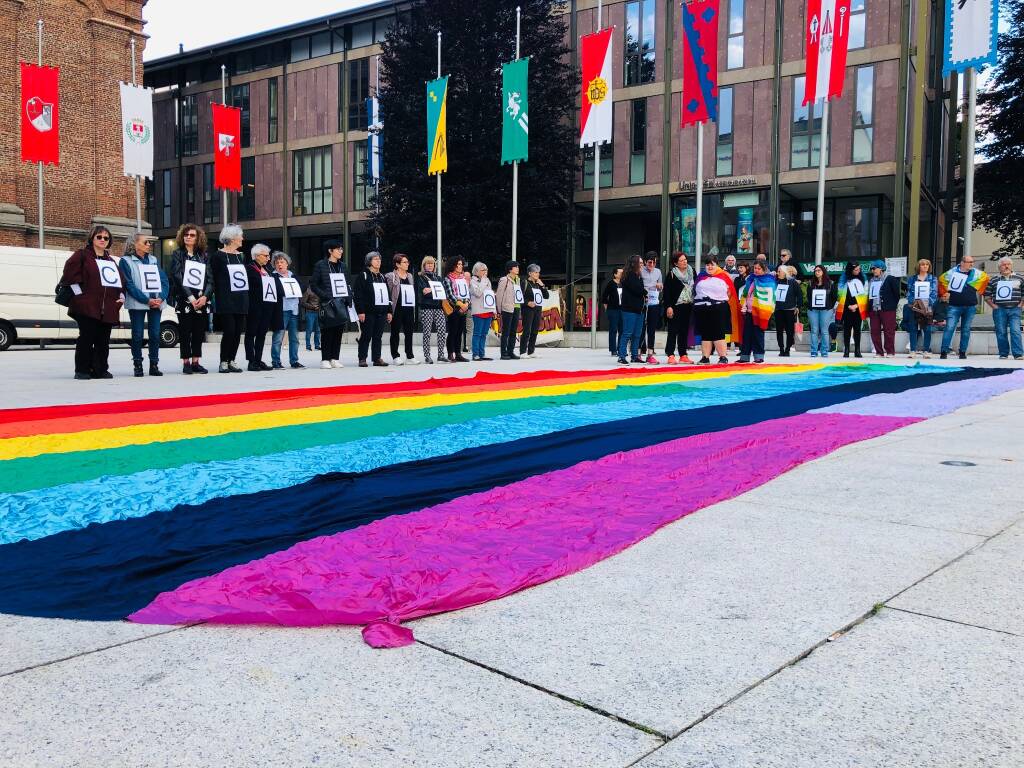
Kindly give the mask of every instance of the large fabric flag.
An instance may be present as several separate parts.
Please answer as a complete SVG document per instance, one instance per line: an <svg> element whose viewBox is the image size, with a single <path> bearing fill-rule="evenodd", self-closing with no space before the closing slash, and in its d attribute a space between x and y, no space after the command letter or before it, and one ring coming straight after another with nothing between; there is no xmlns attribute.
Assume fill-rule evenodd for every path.
<svg viewBox="0 0 1024 768"><path fill-rule="evenodd" d="M979 296L985 292L991 277L982 270L972 268L966 275L955 267L938 276L938 296L943 297L948 296L951 292L960 293L965 285L970 285Z"/></svg>
<svg viewBox="0 0 1024 768"><path fill-rule="evenodd" d="M375 96L366 99L368 120L367 159L367 175L372 183L377 184L381 178L383 138L383 123L381 115L379 101Z"/></svg>
<svg viewBox="0 0 1024 768"><path fill-rule="evenodd" d="M777 281L774 276L768 274L758 275L750 274L747 279L739 295L739 301L742 306L750 298L750 312L755 326L766 331L775 310Z"/></svg>
<svg viewBox="0 0 1024 768"><path fill-rule="evenodd" d="M528 160L528 82L529 58L525 57L502 65L503 90L502 95L502 153L501 160L502 164Z"/></svg>
<svg viewBox="0 0 1024 768"><path fill-rule="evenodd" d="M152 89L121 82L120 87L124 175L129 176L140 176L153 179L153 128Z"/></svg>
<svg viewBox="0 0 1024 768"><path fill-rule="evenodd" d="M612 29L611 27L581 37L581 58L582 80L580 131L580 147L610 142L612 139L613 107L612 58L611 46Z"/></svg>
<svg viewBox="0 0 1024 768"><path fill-rule="evenodd" d="M446 172L448 168L448 162L446 128L447 94L447 86L448 76L427 82L426 90L428 175Z"/></svg>
<svg viewBox="0 0 1024 768"><path fill-rule="evenodd" d="M695 0L682 5L682 17L683 105L681 111L681 127L697 123L703 123L709 119L718 122L718 103L717 68L718 50L719 0Z"/></svg>
<svg viewBox="0 0 1024 768"><path fill-rule="evenodd" d="M214 149L214 189L234 191L241 191L241 181L240 128L241 112L239 108L212 103L213 117Z"/></svg>
<svg viewBox="0 0 1024 768"><path fill-rule="evenodd" d="M59 164L59 93L58 89L59 69L21 62L21 156L23 162L39 162L55 165Z"/></svg>
<svg viewBox="0 0 1024 768"><path fill-rule="evenodd" d="M997 49L997 28L999 12L998 0L945 0L943 77L954 71L962 72L969 68L995 64Z"/></svg>
<svg viewBox="0 0 1024 768"><path fill-rule="evenodd" d="M845 74L848 46L850 19L850 0L808 0L806 38L806 71L804 105L841 96Z"/></svg>

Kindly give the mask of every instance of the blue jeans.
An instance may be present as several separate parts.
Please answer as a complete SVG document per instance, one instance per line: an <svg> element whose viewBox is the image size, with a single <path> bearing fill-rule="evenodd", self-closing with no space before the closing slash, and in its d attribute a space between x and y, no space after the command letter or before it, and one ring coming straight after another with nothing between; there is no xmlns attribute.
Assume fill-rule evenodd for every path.
<svg viewBox="0 0 1024 768"><path fill-rule="evenodd" d="M1013 357L1019 357L1024 354L1024 347L1022 347L1021 316L1021 307L996 307L993 312L993 317L999 355L1004 358L1012 351Z"/></svg>
<svg viewBox="0 0 1024 768"><path fill-rule="evenodd" d="M609 308L606 312L608 327L608 335L609 351L613 353L617 353L619 344L619 338L622 333L622 311L618 308Z"/></svg>
<svg viewBox="0 0 1024 768"><path fill-rule="evenodd" d="M290 362L293 366L299 362L298 337L298 316L296 312L284 311L283 316L284 329L273 332L271 352L272 364L280 365L282 344L285 331L288 333L289 355Z"/></svg>
<svg viewBox="0 0 1024 768"><path fill-rule="evenodd" d="M642 329L644 315L637 313L622 311L622 332L619 338L618 352L619 358L625 358L627 351L627 343L630 343L630 349L631 357L635 358L639 357L639 352L640 336Z"/></svg>
<svg viewBox="0 0 1024 768"><path fill-rule="evenodd" d="M484 357L486 350L486 343L488 330L491 322L492 317L481 317L473 316L472 356L477 357Z"/></svg>
<svg viewBox="0 0 1024 768"><path fill-rule="evenodd" d="M144 331L148 325L148 340L149 360L151 365L157 364L159 356L161 309L151 309L147 310L128 310L131 322L131 348L133 361L141 363L143 356L142 352Z"/></svg>
<svg viewBox="0 0 1024 768"><path fill-rule="evenodd" d="M930 352L932 329L930 317L923 325L919 325L916 319L916 313L912 313L915 315L911 319L907 327L909 336L910 350L912 352L920 351L925 352ZM923 334L922 344L918 345L918 337Z"/></svg>
<svg viewBox="0 0 1024 768"><path fill-rule="evenodd" d="M808 313L810 328L810 352L812 356L816 355L827 356L829 351L829 326L834 316L834 311L830 309L810 309Z"/></svg>
<svg viewBox="0 0 1024 768"><path fill-rule="evenodd" d="M310 341L313 334L316 349L321 347L321 335L318 312L314 311L306 311L305 345L307 349L311 349Z"/></svg>
<svg viewBox="0 0 1024 768"><path fill-rule="evenodd" d="M961 323L959 350L960 354L966 354L969 342L972 322L977 309L976 305L966 306L955 306L949 305L947 313L947 322L941 345L941 352L946 353L950 351L951 344L957 325Z"/></svg>

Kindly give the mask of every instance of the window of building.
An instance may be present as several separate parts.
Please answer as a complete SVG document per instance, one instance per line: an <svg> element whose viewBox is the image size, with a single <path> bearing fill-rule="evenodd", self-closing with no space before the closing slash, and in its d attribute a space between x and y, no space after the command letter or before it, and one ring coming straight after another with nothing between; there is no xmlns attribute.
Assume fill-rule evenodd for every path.
<svg viewBox="0 0 1024 768"><path fill-rule="evenodd" d="M155 208L155 188L161 172L155 171L153 179L145 179L145 204L146 218L154 227L158 225L155 220L156 213Z"/></svg>
<svg viewBox="0 0 1024 768"><path fill-rule="evenodd" d="M354 209L363 210L369 207L369 201L371 197L372 184L368 164L368 151L367 142L361 141L352 144L354 151Z"/></svg>
<svg viewBox="0 0 1024 768"><path fill-rule="evenodd" d="M234 72L237 74L244 74L252 71L252 58L251 51L240 51L235 54L235 63Z"/></svg>
<svg viewBox="0 0 1024 768"><path fill-rule="evenodd" d="M348 130L368 130L368 117L366 101L369 95L369 58L353 59L348 62Z"/></svg>
<svg viewBox="0 0 1024 768"><path fill-rule="evenodd" d="M332 163L331 146L295 151L293 158L293 216L328 213L333 211L332 190Z"/></svg>
<svg viewBox="0 0 1024 768"><path fill-rule="evenodd" d="M306 60L310 58L310 42L309 37L294 38L291 42L290 55L289 62L294 63Z"/></svg>
<svg viewBox="0 0 1024 768"><path fill-rule="evenodd" d="M198 115L196 94L182 96L180 103L181 116L180 121L180 143L182 156L193 156L198 154Z"/></svg>
<svg viewBox="0 0 1024 768"><path fill-rule="evenodd" d="M853 134L853 146L852 161L856 163L871 162L873 158L873 110L874 92L873 81L874 70L872 66L858 67L856 73L856 104L854 113Z"/></svg>
<svg viewBox="0 0 1024 768"><path fill-rule="evenodd" d="M742 68L744 64L744 0L729 0L727 55L727 69L733 69Z"/></svg>
<svg viewBox="0 0 1024 768"><path fill-rule="evenodd" d="M278 143L278 79L275 77L268 79L268 143Z"/></svg>
<svg viewBox="0 0 1024 768"><path fill-rule="evenodd" d="M600 169L600 188L608 188L612 187L613 167L613 144L609 142L601 146ZM583 189L593 189L594 161L594 147L587 147L582 150L583 160Z"/></svg>
<svg viewBox="0 0 1024 768"><path fill-rule="evenodd" d="M310 39L310 57L315 58L332 53L331 44L331 31L324 31L312 35Z"/></svg>
<svg viewBox="0 0 1024 768"><path fill-rule="evenodd" d="M255 176L255 157L241 157L241 184L242 188L237 199L237 217L239 221L251 220L255 219L255 195L256 191Z"/></svg>
<svg viewBox="0 0 1024 768"><path fill-rule="evenodd" d="M866 44L866 0L851 0L850 10L848 48L851 49L863 48Z"/></svg>
<svg viewBox="0 0 1024 768"><path fill-rule="evenodd" d="M170 170L165 170L162 172L161 185L161 219L160 226L167 228L172 226L172 175Z"/></svg>
<svg viewBox="0 0 1024 768"><path fill-rule="evenodd" d="M202 165L203 183L203 224L218 222L220 214L221 191L214 188L214 163L207 163Z"/></svg>
<svg viewBox="0 0 1024 768"><path fill-rule="evenodd" d="M250 101L250 85L248 83L239 85L232 85L229 90L229 104L241 110L240 122L241 130L241 145L243 148L251 146Z"/></svg>
<svg viewBox="0 0 1024 768"><path fill-rule="evenodd" d="M196 190L195 186L196 170L196 166L187 166L184 170L186 185L185 195L186 211L183 217L185 221L194 221L196 214Z"/></svg>
<svg viewBox="0 0 1024 768"><path fill-rule="evenodd" d="M630 174L630 184L643 184L646 180L646 154L647 120L646 99L636 99L631 102L631 135Z"/></svg>
<svg viewBox="0 0 1024 768"><path fill-rule="evenodd" d="M793 81L793 123L791 131L791 169L815 167L819 164L819 155L821 144L822 101L817 101L813 106L813 117L809 105L803 105L805 89L805 76L796 76Z"/></svg>
<svg viewBox="0 0 1024 768"><path fill-rule="evenodd" d="M341 52L345 50L345 46L344 27L338 27L333 30L332 37L332 46L333 52Z"/></svg>
<svg viewBox="0 0 1024 768"><path fill-rule="evenodd" d="M391 15L375 20L374 37L375 41L379 43L384 41L394 24L394 16Z"/></svg>
<svg viewBox="0 0 1024 768"><path fill-rule="evenodd" d="M351 49L373 44L374 40L374 24L372 20L370 21L362 22L352 25L351 30Z"/></svg>
<svg viewBox="0 0 1024 768"><path fill-rule="evenodd" d="M733 175L733 87L719 88L718 116L716 146L716 176L721 177Z"/></svg>
<svg viewBox="0 0 1024 768"><path fill-rule="evenodd" d="M626 4L626 22L624 68L624 79L626 87L655 81L655 0L635 0Z"/></svg>

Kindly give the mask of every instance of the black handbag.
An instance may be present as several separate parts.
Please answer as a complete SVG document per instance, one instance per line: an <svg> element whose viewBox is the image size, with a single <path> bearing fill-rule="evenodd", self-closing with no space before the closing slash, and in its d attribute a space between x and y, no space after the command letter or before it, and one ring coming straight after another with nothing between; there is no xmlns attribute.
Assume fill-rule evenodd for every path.
<svg viewBox="0 0 1024 768"><path fill-rule="evenodd" d="M319 315L321 327L328 328L332 328L340 326L345 326L349 321L348 307L341 298L334 298L327 302L322 302L319 311Z"/></svg>
<svg viewBox="0 0 1024 768"><path fill-rule="evenodd" d="M55 302L60 306L69 307L74 296L74 293L70 286L64 283L62 278L55 287ZM80 258L80 262L84 263L84 253Z"/></svg>

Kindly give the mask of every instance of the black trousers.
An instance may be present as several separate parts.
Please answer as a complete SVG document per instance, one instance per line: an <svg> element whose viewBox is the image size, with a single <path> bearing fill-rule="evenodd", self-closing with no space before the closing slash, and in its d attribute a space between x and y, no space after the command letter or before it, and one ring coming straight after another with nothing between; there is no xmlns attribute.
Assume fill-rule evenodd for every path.
<svg viewBox="0 0 1024 768"><path fill-rule="evenodd" d="M382 338L386 322L386 314L365 313L365 319L361 324L361 332L358 342L358 358L360 362L368 360L368 352L373 355L370 359L374 362L381 360Z"/></svg>
<svg viewBox="0 0 1024 768"><path fill-rule="evenodd" d="M520 339L520 355L534 353L543 309L538 306L533 308L524 306L522 309L522 331Z"/></svg>
<svg viewBox="0 0 1024 768"><path fill-rule="evenodd" d="M405 336L405 359L413 359L414 308L401 306L397 307L391 323L390 336L390 345L391 355L394 360L399 357L400 334L404 332Z"/></svg>
<svg viewBox="0 0 1024 768"><path fill-rule="evenodd" d="M220 362L233 362L236 357L241 337L246 327L246 314L220 314L222 336L220 346Z"/></svg>
<svg viewBox="0 0 1024 768"><path fill-rule="evenodd" d="M208 314L192 312L185 313L178 312L180 348L180 356L182 360L199 359L202 355L202 347L208 323Z"/></svg>
<svg viewBox="0 0 1024 768"><path fill-rule="evenodd" d="M340 359L340 351L344 325L329 327L321 327L321 356L323 361L337 360Z"/></svg>
<svg viewBox="0 0 1024 768"><path fill-rule="evenodd" d="M791 310L780 310L775 313L776 334L779 351L788 353L794 345L794 341L796 317L796 313Z"/></svg>
<svg viewBox="0 0 1024 768"><path fill-rule="evenodd" d="M687 353L690 318L693 304L688 303L684 304L678 304L672 307L673 314L671 318L666 317L667 337L665 353L669 356L675 355L677 346L679 355L683 356Z"/></svg>
<svg viewBox="0 0 1024 768"><path fill-rule="evenodd" d="M82 316L74 318L78 324L79 332L75 353L75 372L93 375L100 375L108 372L109 344L113 325L91 318Z"/></svg>
<svg viewBox="0 0 1024 768"><path fill-rule="evenodd" d="M645 332L640 341L640 351L645 354L649 351L653 354L655 350L655 337L658 325L661 319L662 309L660 305L652 305L646 307L645 314Z"/></svg>
<svg viewBox="0 0 1024 768"><path fill-rule="evenodd" d="M520 310L517 308L512 312L501 312L501 357L509 357L514 353L517 327L519 323Z"/></svg>
<svg viewBox="0 0 1024 768"><path fill-rule="evenodd" d="M854 351L860 354L861 332L862 318L857 308L847 306L842 317L843 324L844 346L844 352L849 352L850 348L851 334L852 334L855 346Z"/></svg>
<svg viewBox="0 0 1024 768"><path fill-rule="evenodd" d="M246 359L250 362L262 363L262 356L271 322L271 313L266 311L249 314L246 326L244 339Z"/></svg>
<svg viewBox="0 0 1024 768"><path fill-rule="evenodd" d="M446 319L447 337L447 350L450 356L452 355L461 356L462 352L463 339L466 331L466 315L458 312L453 311Z"/></svg>

